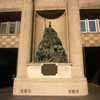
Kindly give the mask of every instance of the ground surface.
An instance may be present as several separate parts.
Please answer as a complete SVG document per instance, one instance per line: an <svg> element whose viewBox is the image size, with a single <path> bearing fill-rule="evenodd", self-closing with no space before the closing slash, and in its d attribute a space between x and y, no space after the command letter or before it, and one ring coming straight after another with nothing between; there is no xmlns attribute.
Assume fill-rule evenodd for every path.
<svg viewBox="0 0 100 100"><path fill-rule="evenodd" d="M44 97L40 96L34 96L30 97L26 96L18 97L19 96L15 97L17 96L12 96L12 88L4 88L0 89L0 100L100 100L100 87L96 85L92 84L89 84L89 95L84 97L62 97L52 96L54 97L50 96L45 96L47 97L43 96Z"/></svg>

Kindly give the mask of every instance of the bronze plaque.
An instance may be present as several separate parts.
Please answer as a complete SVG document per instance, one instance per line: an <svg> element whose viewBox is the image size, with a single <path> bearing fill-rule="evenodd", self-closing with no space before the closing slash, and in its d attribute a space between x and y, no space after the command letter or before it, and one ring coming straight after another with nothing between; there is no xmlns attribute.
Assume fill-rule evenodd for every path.
<svg viewBox="0 0 100 100"><path fill-rule="evenodd" d="M55 64L44 64L41 69L43 75L56 75L57 73L57 65Z"/></svg>

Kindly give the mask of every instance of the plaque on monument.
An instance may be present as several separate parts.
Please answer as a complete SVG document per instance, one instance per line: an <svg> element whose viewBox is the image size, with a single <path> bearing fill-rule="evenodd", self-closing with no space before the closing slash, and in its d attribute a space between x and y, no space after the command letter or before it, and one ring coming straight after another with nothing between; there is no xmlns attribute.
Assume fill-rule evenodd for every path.
<svg viewBox="0 0 100 100"><path fill-rule="evenodd" d="M56 75L57 73L57 65L55 64L44 64L43 66L42 64L42 67L41 71L42 69L42 74L45 75Z"/></svg>

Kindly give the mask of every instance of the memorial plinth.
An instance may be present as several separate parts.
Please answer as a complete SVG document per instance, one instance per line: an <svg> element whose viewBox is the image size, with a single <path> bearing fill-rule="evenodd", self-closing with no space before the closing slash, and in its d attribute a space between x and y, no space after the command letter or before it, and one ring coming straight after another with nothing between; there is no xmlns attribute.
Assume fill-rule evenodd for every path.
<svg viewBox="0 0 100 100"><path fill-rule="evenodd" d="M72 66L69 64L54 64L57 65L57 73L54 74L56 75L44 75L42 69L41 65L42 66L45 64L30 64L29 66L28 64L27 71L27 78L23 80L24 79L16 79L15 82L15 87L17 87L15 91L17 92L14 94L20 95L41 96L69 96L67 95L71 96L86 95L87 95L87 86L86 81L85 79L77 78L78 79L72 78Z"/></svg>

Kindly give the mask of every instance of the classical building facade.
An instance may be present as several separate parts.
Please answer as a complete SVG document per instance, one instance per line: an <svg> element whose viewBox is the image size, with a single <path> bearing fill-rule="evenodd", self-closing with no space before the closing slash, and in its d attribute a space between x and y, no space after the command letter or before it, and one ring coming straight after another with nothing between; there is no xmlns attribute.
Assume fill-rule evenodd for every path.
<svg viewBox="0 0 100 100"><path fill-rule="evenodd" d="M14 79L13 94L16 95L46 95L71 96L86 95L88 94L87 79L86 79L84 74L83 55L82 48L85 47L100 47L100 12L100 0L5 0L0 0L0 48L6 48L4 49L13 48L18 48L17 74L15 80ZM43 41L43 37L45 37L44 32L45 29L47 29L47 32L51 31L59 37L58 41L60 40L61 42L53 45L52 48L48 47L51 51L49 52L55 56L52 49L54 46L54 50L57 51L59 47L60 49L60 50L64 50L67 56L66 55L67 58L65 62L59 64L60 60L56 58L58 60L51 60L54 58L49 59L45 58L45 60L41 59L46 55L41 55L40 51L37 53L38 50L42 50L41 45L39 46ZM39 54L38 58L40 62L36 61L36 58L38 54ZM43 46L44 45L48 46L44 42ZM61 44L62 44L63 49L61 49L61 48ZM58 51L62 52L58 54L61 54L63 51ZM57 46L60 44L60 47ZM57 54L58 58L60 57ZM45 40L48 38L44 38ZM47 51L46 54L48 53Z"/></svg>

